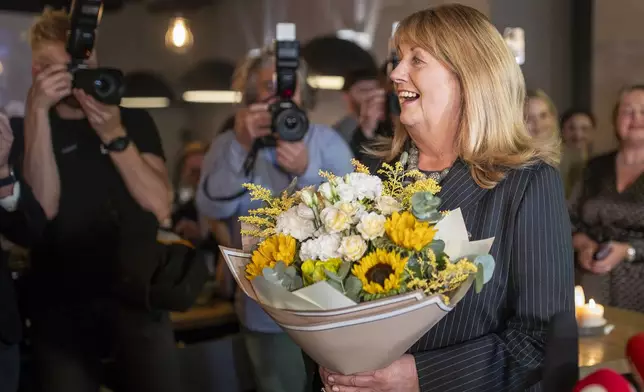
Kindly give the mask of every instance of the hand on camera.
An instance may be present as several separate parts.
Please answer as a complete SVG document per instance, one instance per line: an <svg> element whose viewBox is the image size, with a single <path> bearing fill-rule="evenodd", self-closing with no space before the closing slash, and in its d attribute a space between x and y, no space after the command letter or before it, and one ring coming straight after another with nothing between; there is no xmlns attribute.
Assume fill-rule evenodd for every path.
<svg viewBox="0 0 644 392"><path fill-rule="evenodd" d="M385 119L385 113L386 95L384 89L375 89L366 95L360 106L360 112L359 121L360 127L364 135L369 139L374 137L379 123Z"/></svg>
<svg viewBox="0 0 644 392"><path fill-rule="evenodd" d="M72 75L68 72L67 65L63 64L55 64L47 67L36 75L28 95L27 105L33 108L47 111L65 97L70 95L72 91Z"/></svg>
<svg viewBox="0 0 644 392"><path fill-rule="evenodd" d="M113 105L106 105L99 102L82 90L78 89L74 89L73 94L80 104L90 124L104 143L108 143L118 137L126 135L121 123L120 107Z"/></svg>
<svg viewBox="0 0 644 392"><path fill-rule="evenodd" d="M289 142L278 140L276 152L277 154L277 162L284 170L292 174L299 176L303 175L308 167L308 151L306 146L303 141L295 142Z"/></svg>
<svg viewBox="0 0 644 392"><path fill-rule="evenodd" d="M271 115L268 109L269 105L264 103L262 104L253 104L246 108L240 110L236 113L235 120L235 127L236 139L246 151L250 151L255 139L266 136L271 135Z"/></svg>

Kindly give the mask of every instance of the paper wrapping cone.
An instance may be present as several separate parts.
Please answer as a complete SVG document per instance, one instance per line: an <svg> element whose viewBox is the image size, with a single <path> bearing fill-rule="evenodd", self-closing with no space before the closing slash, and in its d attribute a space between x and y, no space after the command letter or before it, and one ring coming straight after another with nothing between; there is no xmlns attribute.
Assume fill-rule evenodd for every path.
<svg viewBox="0 0 644 392"><path fill-rule="evenodd" d="M327 310L296 310L278 309L269 305L256 291L250 281L245 278L244 268L250 257L248 253L233 249L221 247L226 261L241 289L250 297L261 305L264 309L302 349L317 363L335 372L348 375L359 372L376 370L387 366L399 358L419 339L446 315L464 297L475 279L471 278L450 296L450 307L444 304L441 296L426 297L421 292L414 292L363 303L348 308Z"/></svg>

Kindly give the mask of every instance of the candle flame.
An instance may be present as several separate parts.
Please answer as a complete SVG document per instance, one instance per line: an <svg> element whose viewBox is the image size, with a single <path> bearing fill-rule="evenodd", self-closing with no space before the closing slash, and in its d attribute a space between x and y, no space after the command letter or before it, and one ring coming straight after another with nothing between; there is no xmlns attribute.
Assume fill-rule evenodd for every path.
<svg viewBox="0 0 644 392"><path fill-rule="evenodd" d="M596 303L595 303L594 299L591 298L588 303L589 308L594 308L596 307Z"/></svg>
<svg viewBox="0 0 644 392"><path fill-rule="evenodd" d="M585 302L585 296L583 288L580 286L575 286L575 305L576 307L580 307L584 306Z"/></svg>

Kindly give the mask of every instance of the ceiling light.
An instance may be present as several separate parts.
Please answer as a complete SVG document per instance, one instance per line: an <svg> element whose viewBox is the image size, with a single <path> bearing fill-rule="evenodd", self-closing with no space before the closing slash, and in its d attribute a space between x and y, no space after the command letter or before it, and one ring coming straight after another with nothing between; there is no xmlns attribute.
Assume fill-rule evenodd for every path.
<svg viewBox="0 0 644 392"><path fill-rule="evenodd" d="M239 91L223 90L191 90L183 93L183 100L187 102L200 103L241 103L242 95Z"/></svg>
<svg viewBox="0 0 644 392"><path fill-rule="evenodd" d="M307 83L312 87L317 89L328 90L341 90L344 84L344 78L340 76L330 76L316 75L312 75L307 78Z"/></svg>
<svg viewBox="0 0 644 392"><path fill-rule="evenodd" d="M123 97L120 106L127 108L143 108L147 109L160 108L164 108L170 106L170 100L166 97Z"/></svg>
<svg viewBox="0 0 644 392"><path fill-rule="evenodd" d="M187 20L181 17L176 17L171 20L165 36L165 42L167 47L178 52L183 52L189 49L193 43L193 35L188 25Z"/></svg>
<svg viewBox="0 0 644 392"><path fill-rule="evenodd" d="M341 29L336 32L336 36L337 38L353 42L362 48L366 50L370 50L372 45L372 38L369 33L357 31L349 29Z"/></svg>

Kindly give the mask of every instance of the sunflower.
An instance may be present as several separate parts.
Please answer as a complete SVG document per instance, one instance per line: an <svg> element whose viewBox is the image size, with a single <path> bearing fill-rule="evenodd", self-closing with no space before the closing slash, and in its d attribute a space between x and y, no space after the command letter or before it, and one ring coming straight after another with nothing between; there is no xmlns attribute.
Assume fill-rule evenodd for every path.
<svg viewBox="0 0 644 392"><path fill-rule="evenodd" d="M408 211L403 211L405 212L392 214L385 222L385 231L391 241L398 246L410 250L420 251L427 245L432 242L437 231L434 226L427 222L423 222L416 219L412 213Z"/></svg>
<svg viewBox="0 0 644 392"><path fill-rule="evenodd" d="M363 286L362 290L368 294L385 294L399 290L402 277L408 258L404 258L395 251L389 252L383 249L378 249L365 256L357 263L353 266L352 273L361 281Z"/></svg>
<svg viewBox="0 0 644 392"><path fill-rule="evenodd" d="M265 267L273 268L277 262L282 261L287 267L295 260L296 248L296 240L292 236L281 234L271 236L264 240L252 254L251 263L246 265L246 271L247 279L251 280L258 276L261 276Z"/></svg>

